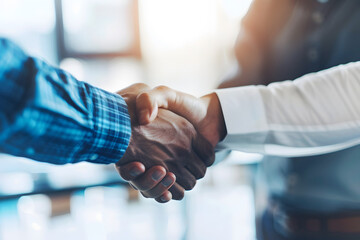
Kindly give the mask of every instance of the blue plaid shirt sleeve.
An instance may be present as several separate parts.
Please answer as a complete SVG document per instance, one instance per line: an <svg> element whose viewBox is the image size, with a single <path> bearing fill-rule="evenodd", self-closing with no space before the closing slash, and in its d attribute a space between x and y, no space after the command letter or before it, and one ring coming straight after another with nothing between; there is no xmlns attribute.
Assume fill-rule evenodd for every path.
<svg viewBox="0 0 360 240"><path fill-rule="evenodd" d="M118 161L126 151L131 134L131 126L127 106L123 98L116 94L113 94L79 81L69 74L53 67L40 60L27 56L17 45L5 39L0 39L0 152L55 164L77 163L83 161L106 164Z"/></svg>

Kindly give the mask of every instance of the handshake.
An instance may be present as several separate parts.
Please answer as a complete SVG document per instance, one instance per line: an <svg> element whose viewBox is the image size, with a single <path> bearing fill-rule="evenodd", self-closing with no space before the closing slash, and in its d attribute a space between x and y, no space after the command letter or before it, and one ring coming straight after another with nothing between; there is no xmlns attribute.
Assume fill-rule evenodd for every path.
<svg viewBox="0 0 360 240"><path fill-rule="evenodd" d="M184 191L193 189L198 179L204 177L207 168L213 164L215 158L214 149L217 143L225 137L226 129L220 103L215 93L210 94L199 98L162 86L151 89L146 84L135 84L118 92L123 97L127 104L132 126L132 134L129 145L123 157L116 163L116 167L122 177L129 182L147 198L153 198L157 201L163 203L170 201L171 199L180 200L184 197Z"/></svg>

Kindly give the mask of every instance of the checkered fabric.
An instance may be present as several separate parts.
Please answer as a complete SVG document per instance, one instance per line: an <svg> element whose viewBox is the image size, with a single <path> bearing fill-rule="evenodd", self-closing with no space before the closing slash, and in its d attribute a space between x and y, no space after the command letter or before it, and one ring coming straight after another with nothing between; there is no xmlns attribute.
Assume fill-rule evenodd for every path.
<svg viewBox="0 0 360 240"><path fill-rule="evenodd" d="M110 93L77 80L69 74L59 69L53 67L38 59L27 56L18 46L6 39L0 39L0 151L8 154L30 158L35 160L57 164L75 163L83 161L106 164L118 161L123 155L128 145L131 134L131 125L126 103L119 95Z"/></svg>

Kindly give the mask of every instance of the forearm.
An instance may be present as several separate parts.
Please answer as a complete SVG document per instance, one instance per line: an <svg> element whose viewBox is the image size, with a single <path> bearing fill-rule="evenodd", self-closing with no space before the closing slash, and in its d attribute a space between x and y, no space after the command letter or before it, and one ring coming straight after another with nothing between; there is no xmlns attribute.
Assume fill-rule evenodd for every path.
<svg viewBox="0 0 360 240"><path fill-rule="evenodd" d="M238 150L284 156L300 156L320 154L339 150L360 144L360 62L334 68L314 74L309 74L297 80L271 84L267 87L263 86L254 86L217 91L224 115L228 135L219 146Z"/></svg>
<svg viewBox="0 0 360 240"><path fill-rule="evenodd" d="M0 82L2 86L0 93L0 151L9 154L30 158L36 160L58 164L73 163L83 161L88 161L96 163L114 163L121 158L127 147L131 133L129 117L126 104L120 96L102 90L78 81L68 73L52 67L37 59L26 56L18 47L8 41L2 40L0 59L1 64L0 71Z"/></svg>

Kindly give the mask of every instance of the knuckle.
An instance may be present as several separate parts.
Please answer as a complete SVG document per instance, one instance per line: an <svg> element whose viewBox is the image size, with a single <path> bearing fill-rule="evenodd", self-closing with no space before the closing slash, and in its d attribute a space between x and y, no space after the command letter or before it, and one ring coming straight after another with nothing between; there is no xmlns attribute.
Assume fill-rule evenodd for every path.
<svg viewBox="0 0 360 240"><path fill-rule="evenodd" d="M185 181L183 185L184 189L188 191L193 189L194 188L196 184L196 180L188 180L190 181Z"/></svg>
<svg viewBox="0 0 360 240"><path fill-rule="evenodd" d="M150 100L150 94L148 92L144 92L140 94L138 98L140 98L142 100Z"/></svg>
<svg viewBox="0 0 360 240"><path fill-rule="evenodd" d="M199 179L205 178L204 177L206 173L206 168L202 170L201 169L199 176L198 180Z"/></svg>
<svg viewBox="0 0 360 240"><path fill-rule="evenodd" d="M212 149L209 153L209 156L207 158L207 167L210 167L215 161L215 154L213 150Z"/></svg>
<svg viewBox="0 0 360 240"><path fill-rule="evenodd" d="M143 83L136 83L134 84L133 85L133 86L139 88L144 89L148 89L149 87L147 84Z"/></svg>
<svg viewBox="0 0 360 240"><path fill-rule="evenodd" d="M206 168L205 164L199 159L200 160L195 160L198 162L194 163L193 161L192 165L188 165L184 167L187 169L190 173L192 173L196 180L203 178L205 176Z"/></svg>
<svg viewBox="0 0 360 240"><path fill-rule="evenodd" d="M170 88L164 85L160 85L154 88L157 90L162 91L166 91L170 90Z"/></svg>
<svg viewBox="0 0 360 240"><path fill-rule="evenodd" d="M147 104L151 103L152 100L150 94L146 92L142 93L137 97L137 104Z"/></svg>
<svg viewBox="0 0 360 240"><path fill-rule="evenodd" d="M195 176L196 180L198 180L204 177L202 174L203 173L197 173Z"/></svg>
<svg viewBox="0 0 360 240"><path fill-rule="evenodd" d="M140 191L143 197L146 198L150 198L145 192L141 191Z"/></svg>
<svg viewBox="0 0 360 240"><path fill-rule="evenodd" d="M173 192L173 199L176 200L182 200L184 197L184 192L182 191L180 192L179 192L175 194Z"/></svg>
<svg viewBox="0 0 360 240"><path fill-rule="evenodd" d="M173 187L168 190L170 191L172 195L172 199L177 200L182 200L184 197L184 188L183 190L180 186L178 187Z"/></svg>

